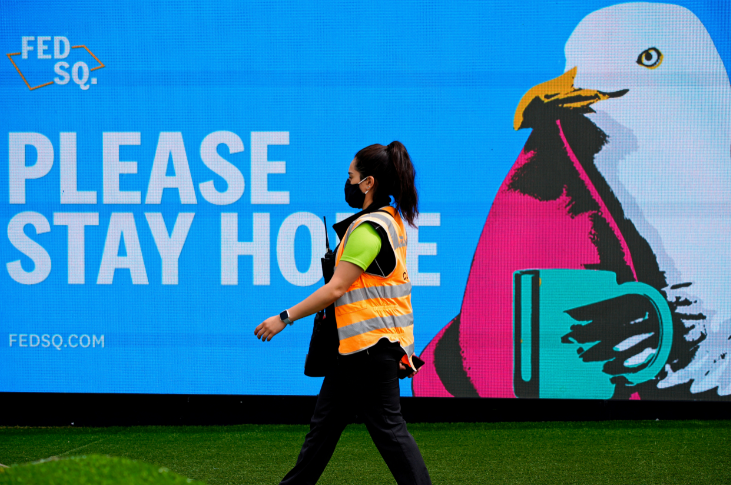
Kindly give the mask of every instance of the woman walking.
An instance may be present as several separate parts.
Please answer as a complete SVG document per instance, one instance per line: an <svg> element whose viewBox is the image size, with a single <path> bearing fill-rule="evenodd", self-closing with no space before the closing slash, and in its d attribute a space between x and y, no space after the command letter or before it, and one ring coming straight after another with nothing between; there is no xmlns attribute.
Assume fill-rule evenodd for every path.
<svg viewBox="0 0 731 485"><path fill-rule="evenodd" d="M293 322L313 314L334 303L339 340L339 353L337 362L324 378L308 433L294 468L286 475L281 484L313 484L317 482L332 455L343 430L355 413L362 417L373 440L398 484L432 484L422 456L401 415L398 378L399 372L413 378L417 370L413 363L414 344L411 288L406 267L406 233L402 218L412 226L418 213L418 196L415 185L415 171L405 147L397 140L386 146L377 144L361 149L350 164L344 197L349 205L362 211L333 226L341 241L336 251L336 266L332 280L301 302L258 325L254 331L258 339L269 340ZM390 196L394 197L394 207L390 202Z"/></svg>

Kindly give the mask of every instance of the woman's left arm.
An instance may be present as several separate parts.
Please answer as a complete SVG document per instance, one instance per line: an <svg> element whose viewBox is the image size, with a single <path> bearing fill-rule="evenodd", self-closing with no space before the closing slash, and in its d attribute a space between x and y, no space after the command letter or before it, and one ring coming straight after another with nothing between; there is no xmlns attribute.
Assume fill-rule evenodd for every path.
<svg viewBox="0 0 731 485"><path fill-rule="evenodd" d="M292 321L298 320L313 314L329 306L345 293L364 271L358 266L347 261L340 261L336 268L333 276L329 283L319 288L304 300L287 310ZM256 327L255 335L263 341L269 341L277 334L282 331L287 324L280 319L278 314L267 319Z"/></svg>

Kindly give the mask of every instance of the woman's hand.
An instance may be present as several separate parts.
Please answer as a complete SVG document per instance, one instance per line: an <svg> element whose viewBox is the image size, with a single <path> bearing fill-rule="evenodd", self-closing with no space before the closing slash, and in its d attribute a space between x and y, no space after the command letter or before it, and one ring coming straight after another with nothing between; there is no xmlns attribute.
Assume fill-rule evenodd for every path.
<svg viewBox="0 0 731 485"><path fill-rule="evenodd" d="M399 366L400 370L405 371L411 367L406 366L403 362L399 362ZM407 376L408 378L412 378L418 373L418 369L415 371L414 371Z"/></svg>
<svg viewBox="0 0 731 485"><path fill-rule="evenodd" d="M265 341L270 341L273 337L284 329L288 325L280 319L279 314L274 316L270 317L256 327L255 331L255 335L264 342Z"/></svg>

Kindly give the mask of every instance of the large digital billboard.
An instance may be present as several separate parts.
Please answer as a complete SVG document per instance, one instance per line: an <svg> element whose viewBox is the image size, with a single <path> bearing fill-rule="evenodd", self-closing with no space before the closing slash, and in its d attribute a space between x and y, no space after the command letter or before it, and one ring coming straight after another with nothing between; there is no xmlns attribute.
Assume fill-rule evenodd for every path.
<svg viewBox="0 0 731 485"><path fill-rule="evenodd" d="M329 225L352 214L342 195L349 164L357 150L373 143L403 142L414 160L421 203L418 227L408 229L408 269L413 288L416 352L427 363L413 380L402 380L402 395L454 397L637 399L726 399L731 393L731 214L731 90L727 69L731 62L731 2L687 1L676 4L569 1L556 2L7 2L0 2L0 88L4 102L0 126L0 259L0 392L51 392L312 395L322 381L302 375L313 319L300 320L265 344L252 333L259 322L295 304L322 284L319 259L336 235Z"/></svg>

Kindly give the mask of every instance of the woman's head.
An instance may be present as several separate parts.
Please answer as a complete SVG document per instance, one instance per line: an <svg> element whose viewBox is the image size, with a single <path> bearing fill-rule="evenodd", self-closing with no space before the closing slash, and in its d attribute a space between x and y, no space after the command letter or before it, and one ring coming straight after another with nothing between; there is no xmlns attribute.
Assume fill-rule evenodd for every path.
<svg viewBox="0 0 731 485"><path fill-rule="evenodd" d="M415 184L415 170L407 151L403 144L398 141L394 141L387 146L376 144L363 148L355 154L354 165L362 180L370 176L374 179L373 186L374 196L393 195L396 208L410 225L414 226L414 221L418 215L418 196Z"/></svg>

